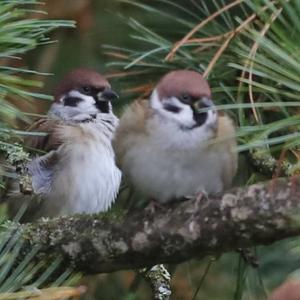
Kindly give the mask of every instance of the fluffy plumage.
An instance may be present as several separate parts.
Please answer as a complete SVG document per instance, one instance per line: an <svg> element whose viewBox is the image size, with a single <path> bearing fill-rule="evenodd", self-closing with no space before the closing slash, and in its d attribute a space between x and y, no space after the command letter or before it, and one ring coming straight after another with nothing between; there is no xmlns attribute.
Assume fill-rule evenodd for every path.
<svg viewBox="0 0 300 300"><path fill-rule="evenodd" d="M117 117L113 114L110 101L116 94L111 90L108 82L99 74L93 71L85 69L79 69L68 74L59 85L55 93L55 102L51 107L47 117L38 121L31 126L30 131L46 132L47 136L35 136L27 138L25 142L26 146L47 152L35 158L28 164L28 170L31 175L34 192L42 197L43 201L30 217L31 220L41 217L50 217L78 213L94 213L108 210L116 198L121 178L121 173L115 163L115 156L111 143L118 121Z"/></svg>
<svg viewBox="0 0 300 300"><path fill-rule="evenodd" d="M150 101L145 100L136 101L127 108L121 117L118 129L113 143L121 169L135 187L147 196L163 203L201 192L212 194L218 193L229 186L236 171L237 161L235 131L231 120L225 115L218 115L210 98L211 96L209 86L199 73L188 71L176 71L168 74L160 81L150 97ZM206 114L195 109L195 105L209 108Z"/></svg>

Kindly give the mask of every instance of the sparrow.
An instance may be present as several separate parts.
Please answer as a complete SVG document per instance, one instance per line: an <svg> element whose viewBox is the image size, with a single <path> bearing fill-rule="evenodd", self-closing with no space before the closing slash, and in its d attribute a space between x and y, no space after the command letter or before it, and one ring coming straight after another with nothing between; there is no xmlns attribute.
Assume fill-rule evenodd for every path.
<svg viewBox="0 0 300 300"><path fill-rule="evenodd" d="M208 83L199 72L184 70L176 70L167 74L158 82L151 95L149 100L137 100L127 107L120 118L113 143L118 163L124 175L136 189L143 193L149 199L163 203L183 199L187 196L203 194L208 195L217 195L230 185L237 168L237 157L235 131L232 121L227 115L218 113L212 99L211 91Z"/></svg>
<svg viewBox="0 0 300 300"><path fill-rule="evenodd" d="M25 146L29 149L39 150L40 155L34 157L28 165L28 172L32 179L32 186L34 193L40 196L42 200L31 215L29 220L34 220L41 217L52 217L80 213L96 213L108 210L116 198L121 180L121 172L115 162L115 155L111 143L118 121L112 110L111 101L115 100L118 96L104 77L95 71L83 68L73 70L63 78L56 88L54 94L54 101L46 117L39 120L30 127L28 131L43 133L35 136L30 135L25 141Z"/></svg>

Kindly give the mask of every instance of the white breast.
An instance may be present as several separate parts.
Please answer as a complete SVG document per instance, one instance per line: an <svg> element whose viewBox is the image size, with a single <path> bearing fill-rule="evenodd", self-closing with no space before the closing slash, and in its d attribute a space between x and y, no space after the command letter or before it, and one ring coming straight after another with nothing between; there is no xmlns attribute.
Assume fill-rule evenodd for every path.
<svg viewBox="0 0 300 300"><path fill-rule="evenodd" d="M124 170L131 179L134 185L142 192L148 196L162 202L166 202L172 199L194 194L203 191L210 194L220 192L223 188L221 176L225 161L229 159L226 154L209 151L207 145L203 140L203 128L196 129L189 131L181 131L171 123L162 125L159 120L154 120L148 124L148 134L134 138L130 147L124 157Z"/></svg>
<svg viewBox="0 0 300 300"><path fill-rule="evenodd" d="M110 124L105 124L101 123L85 123L79 124L82 135L78 136L66 136L66 140L59 150L59 160L54 169L53 180L50 193L48 194L44 209L51 212L50 215L59 215L79 213L95 213L108 210L114 201L117 195L121 178L121 173L115 164L115 158L111 143L111 139L114 129Z"/></svg>

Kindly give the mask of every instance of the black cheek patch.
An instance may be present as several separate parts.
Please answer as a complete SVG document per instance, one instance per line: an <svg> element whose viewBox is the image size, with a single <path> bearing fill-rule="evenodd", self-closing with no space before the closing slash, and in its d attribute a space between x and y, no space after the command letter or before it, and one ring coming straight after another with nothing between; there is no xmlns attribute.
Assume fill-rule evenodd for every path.
<svg viewBox="0 0 300 300"><path fill-rule="evenodd" d="M195 110L193 110L193 117L196 123L197 128L198 127L204 124L206 120L208 115L207 116L207 112L203 112L199 113Z"/></svg>
<svg viewBox="0 0 300 300"><path fill-rule="evenodd" d="M78 97L67 97L63 99L64 103L64 106L68 106L75 107L82 101L84 100Z"/></svg>
<svg viewBox="0 0 300 300"><path fill-rule="evenodd" d="M163 106L165 110L175 113L179 113L181 110L182 109L174 105L167 103L166 102Z"/></svg>
<svg viewBox="0 0 300 300"><path fill-rule="evenodd" d="M96 100L96 104L95 105L99 110L100 112L105 113L109 113L109 102L107 101L102 101Z"/></svg>

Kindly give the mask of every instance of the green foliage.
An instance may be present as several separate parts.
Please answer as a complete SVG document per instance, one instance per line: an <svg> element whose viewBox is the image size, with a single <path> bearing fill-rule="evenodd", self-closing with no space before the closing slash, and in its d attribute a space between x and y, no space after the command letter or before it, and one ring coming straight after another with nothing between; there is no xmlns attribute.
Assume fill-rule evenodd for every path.
<svg viewBox="0 0 300 300"><path fill-rule="evenodd" d="M10 64L22 59L22 55L37 47L52 42L47 35L52 31L58 28L65 27L75 27L74 22L70 21L49 20L37 19L38 15L45 13L34 9L39 2L35 0L30 1L26 0L3 0L0 4L0 102L0 152L10 153L15 150L18 152L19 146L11 143L12 137L16 141L20 141L20 136L29 134L12 128L17 125L17 121L29 122L29 114L22 113L21 108L26 104L30 104L35 98L48 100L52 97L36 92L32 90L42 86L42 82L29 78L35 75L42 75L41 73L24 68L11 67ZM8 176L8 172L3 170L4 166L0 163L0 173Z"/></svg>
<svg viewBox="0 0 300 300"><path fill-rule="evenodd" d="M267 153L271 152L275 157L279 156L282 150L289 150L285 156L294 162L298 160L296 152L300 141L299 128L299 115L297 110L299 106L300 72L299 55L300 47L299 34L300 26L298 1L265 0L249 1L229 1L215 0L210 3L190 0L185 7L167 0L158 0L159 6L144 1L120 0L122 2L140 9L146 14L153 16L153 20L164 19L165 25L155 29L154 23L143 24L130 17L128 24L134 33L130 36L139 43L138 49L128 49L106 46L107 53L114 60L108 65L115 70L115 74L123 84L125 94L148 96L155 83L167 71L180 68L197 70L207 77L213 90L215 102L220 105L219 109L226 110L239 126L237 135L240 144L239 151L244 151L262 146Z"/></svg>
<svg viewBox="0 0 300 300"><path fill-rule="evenodd" d="M119 0L125 5L139 9L143 17L137 18L120 17L131 27L131 38L136 41L136 46L132 48L105 45L104 49L111 61L108 65L113 70L111 78L117 78L129 102L133 99L149 96L155 84L163 74L171 70L182 68L195 70L204 74L210 83L217 109L224 111L232 117L237 125L237 137L243 162L238 178L240 184L248 184L278 175L281 166L288 166L282 173L288 175L298 174L299 170L300 119L299 114L300 98L299 94L300 86L300 2L296 0L263 0L225 1L221 0L207 1L186 0L184 6L176 2L165 0L149 1ZM300 239L293 239L287 242L282 242L270 247L260 247L257 253L260 263L259 269L253 268L239 258L239 264L235 263L237 255L225 255L215 263L212 269L206 275L205 262L194 265L193 277L198 279L198 284L193 285L197 299L267 299L268 289L272 289L279 284L292 272L299 269L299 256L297 251ZM247 157L253 154L261 156L255 167L261 163L260 170L269 168L269 172L257 173ZM224 287L229 288L224 295ZM212 286L206 284L212 280ZM205 274L204 279L199 269ZM184 273L185 277L192 275ZM220 289L219 294L216 287Z"/></svg>
<svg viewBox="0 0 300 300"><path fill-rule="evenodd" d="M74 274L72 270L67 268L62 272L57 272L62 262L62 258L58 257L50 261L37 261L36 258L40 250L38 246L32 248L32 250L26 254L21 261L17 258L26 247L24 247L27 241L22 237L22 231L18 225L14 225L17 219L13 222L5 221L0 228L0 299L25 299L36 295L37 289L47 287L56 287L62 285L70 285L76 283L81 276L78 274ZM25 292L15 293L17 291L24 289L25 287ZM52 299L49 294L49 299Z"/></svg>
<svg viewBox="0 0 300 300"><path fill-rule="evenodd" d="M28 159L28 154L24 152L22 147L14 142L21 140L17 137L28 133L13 129L19 120L29 122L29 115L22 112L21 109L25 103L31 103L35 98L48 100L52 97L32 91L42 86L41 82L29 78L35 75L41 75L41 73L24 68L10 67L14 62L21 59L22 55L39 46L52 42L47 35L55 29L63 27L74 27L74 21L44 20L33 17L43 13L34 9L39 2L34 0L2 0L0 4L0 118L0 152L5 153L8 159L8 163L15 165ZM52 287L74 283L79 277L67 268L63 273L57 273L58 268L63 258L56 258L49 262L35 260L40 249L36 246L21 260L17 259L26 242L21 236L20 229L12 222L2 223L0 227L0 299L26 299L42 293L36 290L44 286ZM0 163L0 174L7 176L16 176L10 171L4 171ZM46 291L47 299L54 299L51 295L60 291L51 289ZM69 291L69 296L72 296L72 291ZM55 299L60 299L57 295Z"/></svg>
<svg viewBox="0 0 300 300"><path fill-rule="evenodd" d="M46 34L56 29L62 27L74 27L74 22L69 21L45 20L34 18L32 14L41 14L43 12L32 9L34 5L38 5L38 1L14 0L3 0L0 5L0 56L1 60L0 71L0 131L0 141L7 140L14 134L20 134L20 132L12 130L8 130L9 125L13 125L17 118L28 122L27 114L22 113L16 104L32 101L33 98L46 99L52 99L49 96L31 91L35 88L41 87L42 83L36 80L29 79L29 76L42 74L35 71L22 68L10 67L8 64L21 59L21 55L41 45L52 42Z"/></svg>

